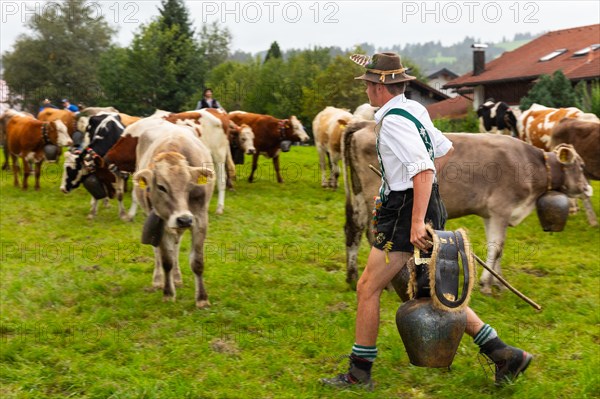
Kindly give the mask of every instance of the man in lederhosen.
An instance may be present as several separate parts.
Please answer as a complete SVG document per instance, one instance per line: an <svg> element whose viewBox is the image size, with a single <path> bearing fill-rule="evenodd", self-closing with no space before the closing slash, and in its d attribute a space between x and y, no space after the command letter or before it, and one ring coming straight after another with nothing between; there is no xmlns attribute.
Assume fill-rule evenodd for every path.
<svg viewBox="0 0 600 399"><path fill-rule="evenodd" d="M377 140L376 145L382 179L380 193L381 205L376 212L375 241L369 255L366 267L357 285L357 310L355 340L350 357L349 372L321 380L325 384L342 388L358 384L372 387L371 369L377 354L376 342L379 328L380 306L380 294L411 257L415 246L426 252L431 246L425 225L430 222L435 230L443 230L447 214L441 199L436 181L436 166L441 170L453 151L452 144L433 124L425 108L420 104L405 97L404 92L408 81L416 78L405 73L399 55L392 53L380 53L370 57L355 55L350 58L366 69L365 73L356 79L364 80L370 104L375 107L381 107L375 115ZM495 379L497 384L513 379L526 369L532 359L532 355L520 349L506 345L498 336L496 331L477 316L472 309L467 308L467 324L466 331L480 347L480 352L490 358L496 368Z"/></svg>

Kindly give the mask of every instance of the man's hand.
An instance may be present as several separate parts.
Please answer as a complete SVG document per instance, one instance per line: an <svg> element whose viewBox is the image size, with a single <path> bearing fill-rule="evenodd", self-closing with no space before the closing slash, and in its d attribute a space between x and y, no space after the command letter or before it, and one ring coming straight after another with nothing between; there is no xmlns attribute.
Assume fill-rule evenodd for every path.
<svg viewBox="0 0 600 399"><path fill-rule="evenodd" d="M434 175L433 170L426 170L419 173L413 177L413 189L414 191L410 238L411 243L418 248L425 251L431 248L430 238L425 228L425 217L432 189Z"/></svg>

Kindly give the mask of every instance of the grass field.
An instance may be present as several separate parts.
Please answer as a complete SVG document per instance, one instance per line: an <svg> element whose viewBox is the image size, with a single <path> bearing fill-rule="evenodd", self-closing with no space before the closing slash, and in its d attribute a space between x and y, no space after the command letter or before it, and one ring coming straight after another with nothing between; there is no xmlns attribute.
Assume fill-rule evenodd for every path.
<svg viewBox="0 0 600 399"><path fill-rule="evenodd" d="M591 398L600 396L599 368L600 229L588 226L583 213L570 217L564 233L544 234L534 213L508 234L502 268L506 279L544 307L539 313L506 290L488 298L475 291L471 305L507 342L525 348L536 356L527 373L513 384L497 389L478 363L476 345L465 335L451 370L411 367L393 321L400 302L395 293L384 292L382 299L382 322L378 345L380 355L374 367L375 392L338 392L319 385L318 379L345 370L354 332L355 294L345 283L344 204L343 189L336 192L321 189L315 147L296 147L282 156L285 184L276 184L270 161L262 159L257 183L247 184L248 162L240 168L236 191L227 193L225 215L215 216L215 198L211 207L209 235L207 242L205 282L212 307L198 311L194 305L192 273L187 265L189 233L184 236L181 260L184 284L175 303L162 302L162 293L150 290L153 264L153 248L139 244L144 215L139 214L131 224L118 220L116 202L109 209L101 208L95 221L88 221L89 196L82 188L66 196L59 192L60 167L45 165L41 191L24 192L12 186L12 175L2 172L0 186L0 300L0 397L11 398L515 398ZM482 221L474 216L450 221L447 228L467 227L479 256L486 255ZM595 182L594 208L600 215L599 184ZM365 242L361 252L361 265L365 262L368 246Z"/></svg>

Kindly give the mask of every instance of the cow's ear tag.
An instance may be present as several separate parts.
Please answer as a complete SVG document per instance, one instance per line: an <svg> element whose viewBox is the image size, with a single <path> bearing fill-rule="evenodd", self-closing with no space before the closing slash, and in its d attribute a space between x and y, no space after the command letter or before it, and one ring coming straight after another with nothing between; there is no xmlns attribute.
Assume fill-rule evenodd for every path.
<svg viewBox="0 0 600 399"><path fill-rule="evenodd" d="M202 175L200 175L197 180L197 184L199 185L203 185L207 184L208 180L208 178L206 176Z"/></svg>
<svg viewBox="0 0 600 399"><path fill-rule="evenodd" d="M139 179L138 181L138 185L140 189L146 189L147 187L147 185L144 179Z"/></svg>

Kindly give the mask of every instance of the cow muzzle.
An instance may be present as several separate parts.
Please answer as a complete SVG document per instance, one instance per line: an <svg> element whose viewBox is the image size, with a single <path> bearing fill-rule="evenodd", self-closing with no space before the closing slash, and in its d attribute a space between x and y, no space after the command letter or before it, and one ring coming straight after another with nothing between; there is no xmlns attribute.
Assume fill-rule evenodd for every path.
<svg viewBox="0 0 600 399"><path fill-rule="evenodd" d="M251 155L255 154L256 153L256 149L254 148L250 148L246 150L246 154Z"/></svg>
<svg viewBox="0 0 600 399"><path fill-rule="evenodd" d="M169 218L168 225L169 228L178 230L183 229L187 229L192 227L194 218L192 214L188 212L183 212L173 215Z"/></svg>

